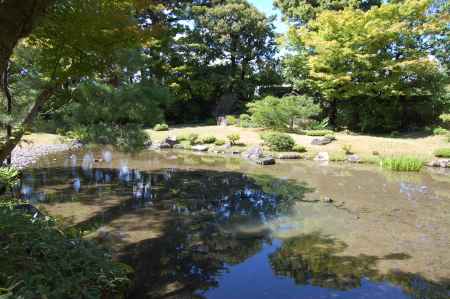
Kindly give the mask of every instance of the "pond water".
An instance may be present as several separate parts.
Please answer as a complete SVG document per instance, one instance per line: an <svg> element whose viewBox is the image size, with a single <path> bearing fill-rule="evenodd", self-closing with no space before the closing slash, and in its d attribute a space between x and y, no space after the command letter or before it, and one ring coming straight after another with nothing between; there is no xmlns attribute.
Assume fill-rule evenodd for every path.
<svg viewBox="0 0 450 299"><path fill-rule="evenodd" d="M312 298L433 298L450 298L450 174L438 171L409 175L384 172L375 167L340 165L320 165L309 162L281 162L274 166L260 167L238 159L173 152L144 152L137 154L125 154L106 148L47 156L25 172L22 188L23 196L55 216L63 218L68 224L84 229L90 238L95 238L113 249L115 258L132 266L135 270L133 286L127 298Z"/></svg>

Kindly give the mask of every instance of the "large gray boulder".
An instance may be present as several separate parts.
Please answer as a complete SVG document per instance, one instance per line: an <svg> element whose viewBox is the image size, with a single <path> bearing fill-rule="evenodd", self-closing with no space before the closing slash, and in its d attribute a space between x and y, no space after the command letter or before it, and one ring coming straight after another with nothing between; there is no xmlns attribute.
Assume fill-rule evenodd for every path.
<svg viewBox="0 0 450 299"><path fill-rule="evenodd" d="M266 156L268 157L265 157L255 160L256 163L260 165L272 165L276 164L276 163L275 159L271 156Z"/></svg>
<svg viewBox="0 0 450 299"><path fill-rule="evenodd" d="M327 137L323 137L321 138L314 138L311 142L312 145L325 145L329 144L335 140L334 138Z"/></svg>
<svg viewBox="0 0 450 299"><path fill-rule="evenodd" d="M172 147L178 143L177 138L174 136L170 136L166 137L163 143L169 144Z"/></svg>

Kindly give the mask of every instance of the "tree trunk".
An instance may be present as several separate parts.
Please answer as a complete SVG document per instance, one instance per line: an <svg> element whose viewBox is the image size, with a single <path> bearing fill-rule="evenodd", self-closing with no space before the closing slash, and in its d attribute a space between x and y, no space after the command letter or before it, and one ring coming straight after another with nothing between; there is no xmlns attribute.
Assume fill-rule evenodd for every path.
<svg viewBox="0 0 450 299"><path fill-rule="evenodd" d="M332 100L330 103L328 110L329 124L334 130L337 126L337 102L336 100Z"/></svg>
<svg viewBox="0 0 450 299"><path fill-rule="evenodd" d="M54 92L54 87L47 87L40 93L35 102L33 106L24 119L21 124L18 130L12 132L11 138L7 139L5 143L1 145L0 150L0 161L2 162L6 160L11 154L14 149L20 141L26 131L31 128L33 122L43 106L50 98Z"/></svg>
<svg viewBox="0 0 450 299"><path fill-rule="evenodd" d="M29 35L31 32L38 18L44 15L46 11L56 0L0 0L0 74L4 73L7 67L10 58L15 47L20 39Z"/></svg>
<svg viewBox="0 0 450 299"><path fill-rule="evenodd" d="M1 84L2 90L6 98L6 111L7 115L11 118L12 114L12 96L9 90L9 80L8 76L9 72L9 68L8 66L1 77ZM12 128L11 123L7 123L6 126L6 140L7 140L11 139L12 135ZM8 165L11 164L11 155L9 155L6 159Z"/></svg>

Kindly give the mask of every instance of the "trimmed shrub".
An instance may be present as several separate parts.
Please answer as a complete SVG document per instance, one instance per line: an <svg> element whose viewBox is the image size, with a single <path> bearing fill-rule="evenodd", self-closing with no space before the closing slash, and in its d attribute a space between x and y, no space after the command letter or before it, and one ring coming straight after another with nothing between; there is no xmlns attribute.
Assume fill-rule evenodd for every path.
<svg viewBox="0 0 450 299"><path fill-rule="evenodd" d="M269 133L267 134L263 134L261 137L266 145L272 150L277 151L292 151L293 148L295 144L294 140L290 135L281 133Z"/></svg>
<svg viewBox="0 0 450 299"><path fill-rule="evenodd" d="M382 168L394 171L416 172L420 171L423 167L425 162L421 159L415 157L401 156L399 157L394 157L382 158L381 161L381 166Z"/></svg>
<svg viewBox="0 0 450 299"><path fill-rule="evenodd" d="M333 135L334 133L333 131L329 130L307 130L303 131L305 135L310 136L316 137L329 135Z"/></svg>
<svg viewBox="0 0 450 299"><path fill-rule="evenodd" d="M154 126L154 130L157 131L167 131L169 130L169 126L166 124L157 124Z"/></svg>
<svg viewBox="0 0 450 299"><path fill-rule="evenodd" d="M212 144L216 142L216 137L212 136L205 136L201 138L200 143L205 144Z"/></svg>
<svg viewBox="0 0 450 299"><path fill-rule="evenodd" d="M184 134L176 136L178 142L186 141L190 138L188 137L190 136Z"/></svg>
<svg viewBox="0 0 450 299"><path fill-rule="evenodd" d="M217 139L214 144L217 146L221 146L225 145L226 141L221 139Z"/></svg>
<svg viewBox="0 0 450 299"><path fill-rule="evenodd" d="M292 148L292 151L295 152L302 153L307 152L307 150L305 146L299 144L295 144Z"/></svg>
<svg viewBox="0 0 450 299"><path fill-rule="evenodd" d="M226 117L227 125L236 125L237 123L237 118L235 116L231 115L227 115Z"/></svg>
<svg viewBox="0 0 450 299"><path fill-rule="evenodd" d="M199 135L195 133L192 133L188 135L187 139L190 143L191 145L195 145L199 143Z"/></svg>
<svg viewBox="0 0 450 299"><path fill-rule="evenodd" d="M132 272L130 267L113 261L110 253L101 248L93 241L83 239L80 233L73 228L66 230L58 226L52 218L44 217L33 217L6 205L0 207L0 298L122 298L126 289L131 284L127 276Z"/></svg>
<svg viewBox="0 0 450 299"><path fill-rule="evenodd" d="M450 158L450 148L439 148L441 149L437 149L434 153L434 154L436 157L445 158Z"/></svg>
<svg viewBox="0 0 450 299"><path fill-rule="evenodd" d="M240 135L237 133L233 134L231 134L227 136L227 138L229 141L231 145L237 145L240 139Z"/></svg>

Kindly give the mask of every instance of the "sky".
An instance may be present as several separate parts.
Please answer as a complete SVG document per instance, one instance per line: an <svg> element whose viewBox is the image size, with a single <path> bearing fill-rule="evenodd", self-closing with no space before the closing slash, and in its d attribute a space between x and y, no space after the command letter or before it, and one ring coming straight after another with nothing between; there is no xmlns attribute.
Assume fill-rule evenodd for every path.
<svg viewBox="0 0 450 299"><path fill-rule="evenodd" d="M273 15L277 15L278 17L275 23L276 32L279 33L283 33L287 32L288 28L288 27L285 23L281 21L281 12L273 7L273 1L271 0L249 0L247 1L254 5L257 9L263 12L267 15L269 16Z"/></svg>

